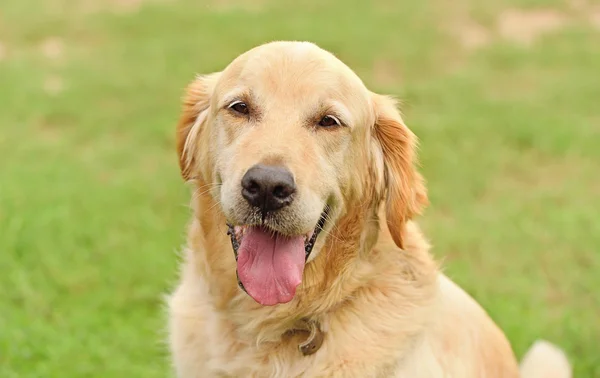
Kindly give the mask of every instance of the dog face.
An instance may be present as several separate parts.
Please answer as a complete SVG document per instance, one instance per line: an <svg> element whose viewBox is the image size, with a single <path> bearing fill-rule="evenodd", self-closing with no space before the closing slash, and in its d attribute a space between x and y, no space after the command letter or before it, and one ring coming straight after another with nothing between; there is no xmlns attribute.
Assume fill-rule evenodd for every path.
<svg viewBox="0 0 600 378"><path fill-rule="evenodd" d="M388 98L371 93L351 70L334 56L309 42L274 42L253 49L237 58L222 72L200 77L189 86L178 131L178 147L183 178L196 180L199 191L210 192L216 204L216 211L221 211L227 220L241 285L259 304L270 305L291 301L302 278L304 264L315 258L337 220L352 206L377 205L378 199L387 196L388 224L395 241L401 248L403 223L426 201L421 179L414 169L414 136L404 125L392 101Z"/></svg>

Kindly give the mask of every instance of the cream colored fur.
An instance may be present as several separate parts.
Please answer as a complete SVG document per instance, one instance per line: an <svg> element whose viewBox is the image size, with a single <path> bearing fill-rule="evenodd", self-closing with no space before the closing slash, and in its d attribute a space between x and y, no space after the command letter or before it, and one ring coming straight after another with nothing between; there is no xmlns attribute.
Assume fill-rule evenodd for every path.
<svg viewBox="0 0 600 378"><path fill-rule="evenodd" d="M190 224L179 284L169 299L169 338L174 367L178 377L402 377L507 378L519 376L519 366L503 333L470 296L441 273L429 252L429 245L412 218L426 203L424 183L415 169L415 139L388 98L369 92L349 69L330 54L311 44L296 42L277 42L258 47L241 56L222 72L197 79L189 87L178 131L178 148L183 176L195 186L192 204L195 213ZM290 219L301 219L308 224L316 221L311 214L328 198L334 197L334 210L304 272L303 281L292 302L269 307L259 305L236 286L235 263L225 225L241 212L236 193L240 173L256 162L272 158L286 163L303 186L296 208L290 209ZM522 368L524 378L569 378L571 369L561 351L544 343L529 354ZM330 131L307 131L298 112L314 109L310 101L331 95L340 112L347 112L348 128ZM223 98L233 90L242 90L245 85L252 86L266 114L260 124L248 125L223 111ZM284 335L301 317L318 321L325 333L324 345L312 356L304 356L297 350L301 337ZM552 364L551 373L542 370Z"/></svg>

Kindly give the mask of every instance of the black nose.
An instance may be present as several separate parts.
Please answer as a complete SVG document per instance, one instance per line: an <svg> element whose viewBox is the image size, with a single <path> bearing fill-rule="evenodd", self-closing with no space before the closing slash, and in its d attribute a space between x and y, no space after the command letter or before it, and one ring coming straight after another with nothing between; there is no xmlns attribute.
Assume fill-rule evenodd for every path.
<svg viewBox="0 0 600 378"><path fill-rule="evenodd" d="M277 210L289 205L292 201L296 188L292 174L283 167L279 166L259 165L252 166L242 178L242 194L249 204L260 209L263 214L268 212Z"/></svg>

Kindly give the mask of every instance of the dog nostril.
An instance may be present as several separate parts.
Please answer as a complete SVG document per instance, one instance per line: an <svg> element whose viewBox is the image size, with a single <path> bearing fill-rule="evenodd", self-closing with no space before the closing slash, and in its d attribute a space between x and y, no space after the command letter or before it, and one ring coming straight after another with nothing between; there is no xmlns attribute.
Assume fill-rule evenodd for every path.
<svg viewBox="0 0 600 378"><path fill-rule="evenodd" d="M289 197L293 194L293 191L291 187L284 185L279 185L274 188L272 194L276 197L280 199L285 199Z"/></svg>
<svg viewBox="0 0 600 378"><path fill-rule="evenodd" d="M261 188L259 184L255 181L250 181L246 187L245 188L249 193L253 194L257 194L260 190Z"/></svg>

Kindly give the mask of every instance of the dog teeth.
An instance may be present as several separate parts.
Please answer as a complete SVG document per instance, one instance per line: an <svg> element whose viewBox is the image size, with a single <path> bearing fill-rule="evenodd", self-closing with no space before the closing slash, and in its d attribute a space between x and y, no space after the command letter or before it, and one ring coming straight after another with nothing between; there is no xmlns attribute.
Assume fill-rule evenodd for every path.
<svg viewBox="0 0 600 378"><path fill-rule="evenodd" d="M238 240L245 234L247 227L248 226L235 226L234 229L235 235Z"/></svg>
<svg viewBox="0 0 600 378"><path fill-rule="evenodd" d="M308 242L312 237L314 233L314 231L315 230L311 231L305 235L305 242Z"/></svg>

